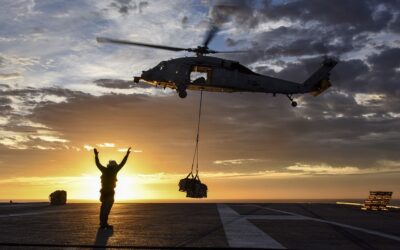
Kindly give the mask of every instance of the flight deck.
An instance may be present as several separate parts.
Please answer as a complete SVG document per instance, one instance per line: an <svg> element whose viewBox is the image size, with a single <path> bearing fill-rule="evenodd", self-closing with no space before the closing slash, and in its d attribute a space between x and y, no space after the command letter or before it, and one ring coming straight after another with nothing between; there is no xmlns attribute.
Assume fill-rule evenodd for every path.
<svg viewBox="0 0 400 250"><path fill-rule="evenodd" d="M316 203L267 203L263 204L217 203L126 203L114 204L109 221L114 226L114 230L98 230L99 204L91 203L84 204L74 203L63 206L52 206L44 203L28 204L0 204L0 249L76 249L111 248L142 249L219 248L308 249L400 249L400 210L392 209L388 211L364 211L356 206Z"/></svg>

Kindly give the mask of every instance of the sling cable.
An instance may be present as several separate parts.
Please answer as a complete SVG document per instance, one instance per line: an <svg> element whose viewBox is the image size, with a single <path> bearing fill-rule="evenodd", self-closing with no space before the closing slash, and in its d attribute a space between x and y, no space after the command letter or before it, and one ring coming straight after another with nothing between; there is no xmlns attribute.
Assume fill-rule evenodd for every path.
<svg viewBox="0 0 400 250"><path fill-rule="evenodd" d="M199 110L198 114L197 133L195 143L195 148L190 172L185 178L180 180L179 185L179 191L186 192L186 197L193 198L206 198L208 189L205 184L201 183L199 175L199 146L200 124L201 120L202 102L203 92L201 89L200 96ZM196 162L196 170L194 175L194 168Z"/></svg>

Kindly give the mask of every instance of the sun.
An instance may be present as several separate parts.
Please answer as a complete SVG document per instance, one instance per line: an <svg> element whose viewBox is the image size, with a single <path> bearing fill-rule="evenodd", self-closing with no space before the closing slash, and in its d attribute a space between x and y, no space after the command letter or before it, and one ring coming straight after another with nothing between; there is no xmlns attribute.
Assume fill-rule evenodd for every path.
<svg viewBox="0 0 400 250"><path fill-rule="evenodd" d="M142 198L138 190L140 190L136 178L135 178L131 176L127 176L121 175L122 176L118 176L117 187L116 185L115 194L115 200L118 201L130 200L135 199Z"/></svg>
<svg viewBox="0 0 400 250"><path fill-rule="evenodd" d="M84 200L92 201L99 200L100 196L101 182L100 176L87 176L81 176L78 181L76 181L69 186L68 191L69 196L73 199ZM138 180L136 177L127 175L120 175L116 184L115 193L115 201L125 201L144 198L146 196L145 191L138 182Z"/></svg>

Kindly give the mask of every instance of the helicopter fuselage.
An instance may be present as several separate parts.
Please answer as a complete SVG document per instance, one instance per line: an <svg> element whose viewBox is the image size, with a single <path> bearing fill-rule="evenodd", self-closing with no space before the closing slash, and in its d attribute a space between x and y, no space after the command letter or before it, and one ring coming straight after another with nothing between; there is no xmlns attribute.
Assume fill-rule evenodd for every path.
<svg viewBox="0 0 400 250"><path fill-rule="evenodd" d="M209 56L199 56L195 57L188 57L172 59L167 61L163 61L153 68L143 72L140 77L135 77L135 82L142 80L152 85L172 88L177 90L181 98L186 97L186 89L193 90L201 90L219 92L258 92L290 95L300 93L313 92L319 94L330 86L329 79L329 71L336 65L336 61L332 60L325 61L320 69L316 72L303 84L284 80L256 73L252 71L238 62Z"/></svg>

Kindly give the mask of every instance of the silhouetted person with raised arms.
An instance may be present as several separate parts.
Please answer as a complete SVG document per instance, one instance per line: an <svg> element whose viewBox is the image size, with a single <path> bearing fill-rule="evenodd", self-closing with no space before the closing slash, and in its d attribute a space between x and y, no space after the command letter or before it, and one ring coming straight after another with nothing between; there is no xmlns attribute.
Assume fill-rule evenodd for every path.
<svg viewBox="0 0 400 250"><path fill-rule="evenodd" d="M130 153L131 148L128 149L125 156L119 165L115 160L110 160L106 168L100 163L98 155L99 153L96 148L94 150L96 166L102 173L101 178L101 182L102 186L100 192L101 193L100 200L102 202L100 212L100 228L105 229L113 229L113 227L108 224L108 217L114 202L114 196L115 192L114 190L116 186L118 172L122 169L126 162Z"/></svg>

